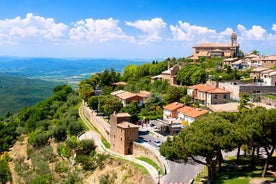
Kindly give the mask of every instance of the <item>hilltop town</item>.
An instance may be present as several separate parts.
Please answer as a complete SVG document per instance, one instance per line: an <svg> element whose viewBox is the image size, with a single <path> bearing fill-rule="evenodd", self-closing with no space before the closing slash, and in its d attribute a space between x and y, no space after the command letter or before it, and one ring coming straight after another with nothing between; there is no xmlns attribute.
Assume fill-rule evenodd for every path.
<svg viewBox="0 0 276 184"><path fill-rule="evenodd" d="M229 43L203 43L193 47L191 56L184 58L169 58L163 61L153 61L147 64L135 65L131 64L125 67L122 73L117 72L113 69L94 74L89 78L83 80L79 83L77 92L67 85L56 86L53 96L32 107L23 109L16 114L3 121L2 133L7 138L1 142L2 163L5 167L2 174L4 182L27 183L48 183L52 182L69 183L169 183L203 183L207 181L214 183L234 178L234 182L242 180L253 183L255 178L259 181L275 181L275 167L276 95L276 56L260 56L257 50L244 54L240 49L237 36L233 31ZM22 154L10 147L17 141L16 146L25 145L26 153ZM240 173L247 174L244 178L240 179ZM126 163L133 163L135 167L130 166ZM253 177L252 172L258 172Z"/></svg>

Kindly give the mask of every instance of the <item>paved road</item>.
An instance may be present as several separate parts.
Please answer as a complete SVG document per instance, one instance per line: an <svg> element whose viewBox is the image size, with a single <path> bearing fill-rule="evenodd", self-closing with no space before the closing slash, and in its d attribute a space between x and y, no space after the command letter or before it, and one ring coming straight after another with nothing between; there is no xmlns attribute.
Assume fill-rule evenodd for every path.
<svg viewBox="0 0 276 184"><path fill-rule="evenodd" d="M181 182L186 184L190 183L193 179L202 170L204 166L199 164L193 165L194 164L177 163L172 161L166 160L168 166L167 171L168 171L166 175L161 178L161 183L179 183ZM159 151L159 148L153 144L153 140L159 140L163 142L166 140L166 137L160 136L162 135L155 134L152 132L146 127L140 127L139 132L139 137L143 140L143 144L147 144L158 151Z"/></svg>

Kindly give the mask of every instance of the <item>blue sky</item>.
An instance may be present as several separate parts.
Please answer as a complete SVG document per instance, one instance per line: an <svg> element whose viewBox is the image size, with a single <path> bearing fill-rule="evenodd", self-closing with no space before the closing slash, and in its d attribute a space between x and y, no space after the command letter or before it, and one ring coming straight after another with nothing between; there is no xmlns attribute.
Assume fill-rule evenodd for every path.
<svg viewBox="0 0 276 184"><path fill-rule="evenodd" d="M48 57L79 57L102 58L122 58L126 59L137 58L154 59L172 57L186 57L192 54L192 47L200 43L219 42L229 42L232 29L237 33L241 51L247 52L257 50L266 55L276 54L276 4L275 0L212 0L38 0L0 0L0 56Z"/></svg>

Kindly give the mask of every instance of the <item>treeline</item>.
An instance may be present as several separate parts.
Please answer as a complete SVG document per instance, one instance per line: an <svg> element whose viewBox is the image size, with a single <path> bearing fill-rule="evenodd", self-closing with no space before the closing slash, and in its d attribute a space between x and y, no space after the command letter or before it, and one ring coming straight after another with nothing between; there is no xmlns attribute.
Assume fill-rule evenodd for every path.
<svg viewBox="0 0 276 184"><path fill-rule="evenodd" d="M235 113L225 112L208 114L208 115L195 120L190 126L186 128L177 135L163 143L160 148L160 153L169 159L187 162L191 159L196 162L204 165L208 167L208 177L210 183L216 183L216 167L219 166L218 171L222 171L221 167L223 162L222 150L228 152L228 151L237 150L237 158L235 162L232 162L232 170L240 170L240 150L242 150L245 154L250 155L250 170L254 170L257 163L263 163L263 167L262 178L266 175L269 164L271 164L271 159L275 150L276 142L276 109L271 109L267 110L261 107L251 108L242 107L240 112ZM266 157L264 162L262 162L262 157L259 157L259 152L260 148L264 149ZM227 169L229 174L231 166L230 165Z"/></svg>

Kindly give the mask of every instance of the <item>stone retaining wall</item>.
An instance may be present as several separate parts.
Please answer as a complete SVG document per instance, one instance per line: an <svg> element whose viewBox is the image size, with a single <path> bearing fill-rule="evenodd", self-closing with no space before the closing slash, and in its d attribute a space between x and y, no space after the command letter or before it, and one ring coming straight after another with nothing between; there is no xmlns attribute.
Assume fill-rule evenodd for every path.
<svg viewBox="0 0 276 184"><path fill-rule="evenodd" d="M134 142L133 147L133 155L136 157L145 157L150 159L156 163L161 167L165 174L169 171L167 171L168 167L166 160L160 155L159 150L158 152L155 148L151 148L149 145L142 145L138 143Z"/></svg>

